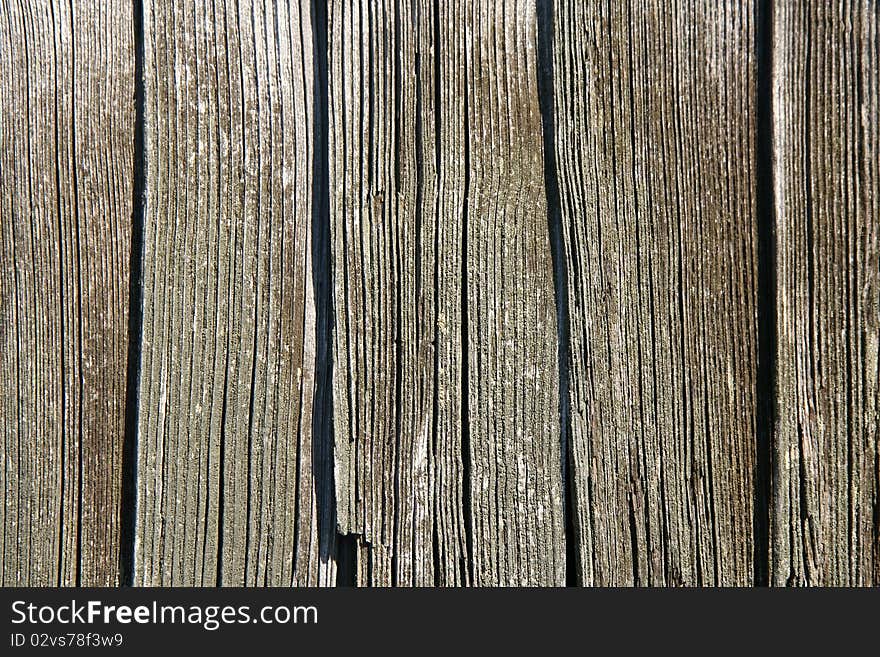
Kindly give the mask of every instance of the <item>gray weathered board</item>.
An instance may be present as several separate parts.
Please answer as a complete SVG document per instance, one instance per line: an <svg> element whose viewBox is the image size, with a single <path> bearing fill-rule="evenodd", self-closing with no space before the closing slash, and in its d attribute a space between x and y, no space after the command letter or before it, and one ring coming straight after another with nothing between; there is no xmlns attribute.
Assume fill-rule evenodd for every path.
<svg viewBox="0 0 880 657"><path fill-rule="evenodd" d="M671 4L660 0L648 2L556 2L553 26L554 154L560 207L570 359L571 487L578 579L586 584L749 585L754 575L753 499L756 459L757 372L756 19L750 2Z"/></svg>
<svg viewBox="0 0 880 657"><path fill-rule="evenodd" d="M119 579L122 449L125 420L135 105L135 63L132 3L118 0L68 3L1 0L0 5L0 442L3 499L0 503L0 582L5 585L113 585Z"/></svg>
<svg viewBox="0 0 880 657"><path fill-rule="evenodd" d="M7 585L879 585L880 574L880 9L875 1L541 0L185 0L0 0L0 527L0 583Z"/></svg>
<svg viewBox="0 0 880 657"><path fill-rule="evenodd" d="M880 404L878 339L880 335L880 5L873 1L834 3L816 1L778 3L773 22L773 123L774 199L776 211L776 420L773 446L774 484L771 512L772 534L770 561L773 584L842 585L880 585Z"/></svg>

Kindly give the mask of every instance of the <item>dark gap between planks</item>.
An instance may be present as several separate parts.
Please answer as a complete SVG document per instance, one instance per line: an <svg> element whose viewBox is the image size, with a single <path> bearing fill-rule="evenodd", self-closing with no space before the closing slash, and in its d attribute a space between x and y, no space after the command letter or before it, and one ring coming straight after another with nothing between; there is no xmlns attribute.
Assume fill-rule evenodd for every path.
<svg viewBox="0 0 880 657"><path fill-rule="evenodd" d="M754 543L753 547L754 585L765 586L769 585L770 531L770 511L773 470L773 434L775 418L776 366L776 279L775 216L772 133L773 126L772 107L772 0L760 0L756 4L756 60L757 64L756 105L756 195L758 270L757 287L758 341L758 362L756 376L756 457L754 479Z"/></svg>
<svg viewBox="0 0 880 657"><path fill-rule="evenodd" d="M124 433L122 454L120 516L119 580L122 586L132 586L134 578L134 551L136 527L138 427L139 415L138 401L143 313L143 270L144 220L146 200L145 98L144 67L144 47L143 0L133 0L133 26L135 57L135 102L133 200L131 231L128 325L128 345Z"/></svg>

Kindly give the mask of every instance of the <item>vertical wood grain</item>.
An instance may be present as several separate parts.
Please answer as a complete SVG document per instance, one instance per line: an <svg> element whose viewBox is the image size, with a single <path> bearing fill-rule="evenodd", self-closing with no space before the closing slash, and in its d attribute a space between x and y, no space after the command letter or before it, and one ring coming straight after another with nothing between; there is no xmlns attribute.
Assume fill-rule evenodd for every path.
<svg viewBox="0 0 880 657"><path fill-rule="evenodd" d="M334 418L337 497L340 533L357 535L355 576L362 584L560 584L565 572L558 407L557 346L550 248L543 183L541 129L537 95L535 5L527 2L358 2L335 0L330 8L330 178L335 324Z"/></svg>
<svg viewBox="0 0 880 657"><path fill-rule="evenodd" d="M777 270L777 394L772 541L772 583L779 585L880 585L880 466L878 459L880 287L880 38L880 11L875 1L797 2L775 2L773 28L773 121Z"/></svg>
<svg viewBox="0 0 880 657"><path fill-rule="evenodd" d="M2 458L0 516L0 581L4 586L113 585L118 582L121 454L124 430L128 299L128 273L132 196L134 101L131 2L0 2L0 437Z"/></svg>
<svg viewBox="0 0 880 657"><path fill-rule="evenodd" d="M748 585L753 579L753 471L755 462L757 335L756 298L755 117L755 29L752 2L624 2L556 0L553 4L552 70L554 94L554 141L567 285L566 300L570 334L570 405L573 513L578 583L591 585Z"/></svg>
<svg viewBox="0 0 880 657"><path fill-rule="evenodd" d="M382 3L331 2L330 7L330 173L335 332L334 410L337 501L340 532L362 535L354 544L359 555L356 581L401 584L466 583L468 579L461 454L460 330L461 294L455 287L460 271L461 198L441 199L437 166L442 156L438 132L441 128L435 74L444 55L437 48L432 2ZM447 191L462 177L463 148L446 150ZM449 135L461 144L462 110L448 107ZM442 203L450 220L443 225L436 221ZM436 282L441 278L449 282L445 289ZM447 57L458 56L454 44Z"/></svg>
<svg viewBox="0 0 880 657"><path fill-rule="evenodd" d="M335 578L329 460L314 414L318 342L313 267L313 177L315 138L313 19L310 3L265 1L180 3L148 0L144 8L145 73L146 207L144 226L143 337L140 379L135 583L146 585L329 585Z"/></svg>
<svg viewBox="0 0 880 657"><path fill-rule="evenodd" d="M138 585L753 585L835 585L880 585L880 60L880 11L873 0L818 1L401 0L0 1L0 585L117 585L131 567Z"/></svg>

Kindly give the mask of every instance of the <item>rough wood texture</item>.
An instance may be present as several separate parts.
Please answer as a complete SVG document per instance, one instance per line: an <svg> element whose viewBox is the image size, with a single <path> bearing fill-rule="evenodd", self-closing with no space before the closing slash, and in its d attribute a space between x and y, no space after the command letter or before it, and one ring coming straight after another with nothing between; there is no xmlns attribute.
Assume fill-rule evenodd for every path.
<svg viewBox="0 0 880 657"><path fill-rule="evenodd" d="M556 337L550 246L543 183L540 113L537 96L535 5L527 2L358 2L335 0L330 9L330 178L335 320L334 425L339 532L357 535L355 578L361 584L562 584L565 574Z"/></svg>
<svg viewBox="0 0 880 657"><path fill-rule="evenodd" d="M82 1L74 4L34 1L0 3L0 436L2 455L0 517L0 581L4 585L113 585L118 582L121 449L124 434L130 221L132 203L133 43L129 2Z"/></svg>
<svg viewBox="0 0 880 657"><path fill-rule="evenodd" d="M878 387L880 312L880 24L880 11L876 2L851 0L835 3L778 1L773 22L773 92L777 273L777 395L772 546L772 582L778 585L880 585L880 463L878 459Z"/></svg>
<svg viewBox="0 0 880 657"><path fill-rule="evenodd" d="M312 19L308 2L179 3L159 0L144 3L147 200L144 224L143 327L139 414L137 525L134 580L143 585L253 585L328 584L334 579L332 497L325 443L319 440L321 418L314 415L318 339L312 265L314 110Z"/></svg>
<svg viewBox="0 0 880 657"><path fill-rule="evenodd" d="M671 7L665 2L578 2L567 0L554 2L553 67L555 98L555 145L567 279L570 332L570 407L574 524L578 553L577 581L589 585L745 585L753 580L753 477L756 419L756 357L755 84L753 7L751 2L687 2Z"/></svg>
<svg viewBox="0 0 880 657"><path fill-rule="evenodd" d="M678 0L200 0L0 1L0 584L288 585L749 585L880 585L880 10L874 0Z"/></svg>

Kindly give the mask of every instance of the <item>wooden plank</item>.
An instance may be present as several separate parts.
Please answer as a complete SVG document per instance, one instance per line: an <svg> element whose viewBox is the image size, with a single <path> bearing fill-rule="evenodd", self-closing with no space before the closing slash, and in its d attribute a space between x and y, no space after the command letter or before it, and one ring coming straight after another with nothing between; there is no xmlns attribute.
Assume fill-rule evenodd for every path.
<svg viewBox="0 0 880 657"><path fill-rule="evenodd" d="M334 410L337 506L340 533L355 535L354 580L362 584L563 584L565 568L558 410L557 346L550 247L543 184L540 112L537 98L535 5L529 2L361 2L334 0L330 8L330 183L335 314Z"/></svg>
<svg viewBox="0 0 880 657"><path fill-rule="evenodd" d="M880 306L880 35L880 10L875 2L850 0L837 3L811 2L776 2L773 26L773 120L777 270L777 397L772 538L772 582L778 585L880 585L880 465L878 461L878 389Z"/></svg>
<svg viewBox="0 0 880 657"><path fill-rule="evenodd" d="M139 417L137 521L134 582L145 585L325 585L335 580L330 462L321 426L320 391L316 376L319 344L313 270L313 168L315 164L315 125L313 24L310 3L249 1L231 5L207 0L193 3L148 0L144 7L146 206L144 225L143 324Z"/></svg>
<svg viewBox="0 0 880 657"><path fill-rule="evenodd" d="M359 533L356 582L432 585L436 578L453 584L468 580L457 564L467 559L462 500L461 437L456 429L461 405L456 366L438 383L439 358L433 340L441 313L454 333L460 321L460 294L439 294L435 282L439 267L448 267L455 279L459 222L449 222L445 263L435 257L434 248L444 248L436 238L436 120L432 114L434 93L433 26L427 3L393 4L334 2L330 4L330 169L335 315L334 421L338 520L341 533ZM435 481L448 491L450 509L440 509L435 503ZM433 441L435 416L446 419L441 446ZM435 571L434 551L448 566ZM446 349L447 359L459 360L458 349Z"/></svg>
<svg viewBox="0 0 880 657"><path fill-rule="evenodd" d="M755 93L755 29L752 2L578 2L567 0L554 2L552 52L555 163L560 200L570 338L570 403L573 523L578 554L577 581L586 585L746 585L753 581L753 469L755 465L757 322L756 318Z"/></svg>
<svg viewBox="0 0 880 657"><path fill-rule="evenodd" d="M130 3L86 1L70 4L34 0L0 3L0 437L3 460L0 511L0 581L4 586L113 585L118 581L122 441L124 436L130 227L132 206L133 56Z"/></svg>
<svg viewBox="0 0 880 657"><path fill-rule="evenodd" d="M566 574L559 418L558 346L551 254L544 187L541 118L537 94L537 31L535 3L522 0L504 3L485 0L464 9L467 59L466 113L470 154L465 227L467 314L463 327L469 360L465 378L468 407L464 430L470 433L471 495L474 541L474 582L479 585L562 585Z"/></svg>

